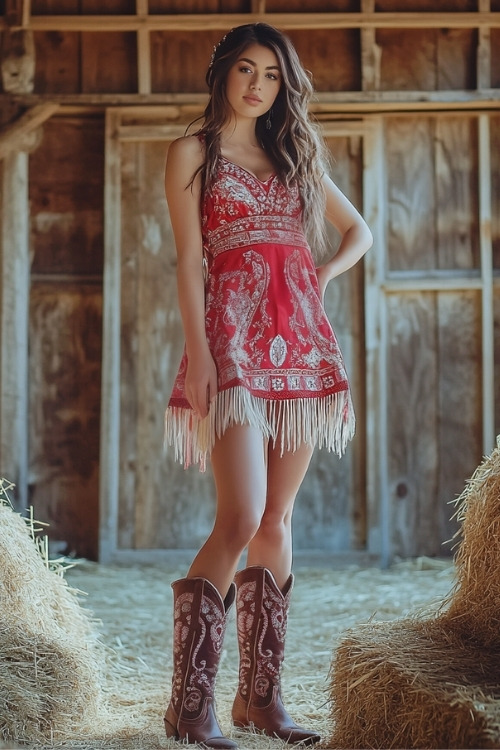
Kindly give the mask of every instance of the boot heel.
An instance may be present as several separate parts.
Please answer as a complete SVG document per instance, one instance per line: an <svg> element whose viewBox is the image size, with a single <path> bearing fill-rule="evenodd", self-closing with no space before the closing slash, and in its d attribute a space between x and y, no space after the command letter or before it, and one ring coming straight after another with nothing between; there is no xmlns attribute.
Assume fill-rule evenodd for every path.
<svg viewBox="0 0 500 750"><path fill-rule="evenodd" d="M176 727L169 721L165 718L163 719L165 728L166 735L167 737L171 737L177 740L179 739L179 735Z"/></svg>

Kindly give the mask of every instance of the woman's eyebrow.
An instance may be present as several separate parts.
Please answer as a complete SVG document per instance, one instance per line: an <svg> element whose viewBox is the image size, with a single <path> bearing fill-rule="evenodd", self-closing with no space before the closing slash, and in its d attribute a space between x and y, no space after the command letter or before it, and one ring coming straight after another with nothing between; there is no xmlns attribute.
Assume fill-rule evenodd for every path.
<svg viewBox="0 0 500 750"><path fill-rule="evenodd" d="M257 67L257 63L254 61L248 58L241 58L237 61L240 62L246 62L254 66L255 67ZM279 66L273 66L275 65L271 66L268 66L264 69L269 70L280 70Z"/></svg>

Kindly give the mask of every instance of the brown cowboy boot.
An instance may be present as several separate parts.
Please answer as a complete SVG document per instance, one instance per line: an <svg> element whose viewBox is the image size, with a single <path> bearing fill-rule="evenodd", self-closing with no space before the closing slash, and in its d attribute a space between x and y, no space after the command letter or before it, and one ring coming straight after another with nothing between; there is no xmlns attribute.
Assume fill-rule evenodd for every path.
<svg viewBox="0 0 500 750"><path fill-rule="evenodd" d="M174 594L174 634L172 692L170 702L164 717L166 736L185 740L189 743L197 743L205 747L231 750L237 747L236 743L223 736L215 714L214 701L215 682L227 619L227 613L235 597L235 587L233 583L224 601L215 587L208 581L202 578L183 578L172 583Z"/></svg>
<svg viewBox="0 0 500 750"><path fill-rule="evenodd" d="M290 597L294 578L291 574L282 592L269 570L259 566L252 566L237 573L235 579L237 587L237 625L240 656L239 685L232 709L233 725L243 728L254 728L281 739L290 744L301 743L305 745L312 744L320 740L319 735L296 724L284 708L281 696L280 675L284 654L284 646Z"/></svg>

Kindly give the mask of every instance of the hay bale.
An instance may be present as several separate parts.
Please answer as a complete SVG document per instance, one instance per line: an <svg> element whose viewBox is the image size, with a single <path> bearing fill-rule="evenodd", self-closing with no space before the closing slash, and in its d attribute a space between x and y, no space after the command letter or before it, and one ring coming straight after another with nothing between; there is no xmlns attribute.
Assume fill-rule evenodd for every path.
<svg viewBox="0 0 500 750"><path fill-rule="evenodd" d="M492 453L476 470L456 502L458 509L456 516L461 523L459 534L461 540L455 556L457 583L450 597L448 609L442 616L449 627L487 648L500 648L500 437L496 447Z"/></svg>
<svg viewBox="0 0 500 750"><path fill-rule="evenodd" d="M334 734L327 746L337 748L500 748L500 654L472 648L437 621L407 620L389 623L376 623L359 626L348 632L340 643L334 662L331 695L333 706Z"/></svg>
<svg viewBox="0 0 500 750"><path fill-rule="evenodd" d="M340 643L333 661L331 683L333 733L328 748L500 748L500 441L492 454L479 466L457 502L459 508L457 516L462 522L461 541L456 556L456 583L452 592L435 615L426 619L422 617L393 622L361 625L348 631Z"/></svg>
<svg viewBox="0 0 500 750"><path fill-rule="evenodd" d="M89 613L82 609L75 592L69 588L61 573L47 566L36 544L34 526L15 513L6 501L5 484L1 479L0 484L0 739L27 742L42 741L48 737L62 738L99 722L103 715L102 672L104 651Z"/></svg>

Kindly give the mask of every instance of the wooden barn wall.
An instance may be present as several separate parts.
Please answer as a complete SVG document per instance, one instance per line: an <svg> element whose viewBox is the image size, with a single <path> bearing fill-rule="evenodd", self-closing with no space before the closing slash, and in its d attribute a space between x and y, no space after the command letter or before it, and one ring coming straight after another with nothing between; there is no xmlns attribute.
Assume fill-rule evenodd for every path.
<svg viewBox="0 0 500 750"><path fill-rule="evenodd" d="M29 497L37 518L50 524L49 531L50 539L68 544L67 550L96 560L97 552L101 359L102 331L103 203L103 151L104 135L102 118L55 118L45 125L42 143L30 159L31 240L33 258L30 308L29 355Z"/></svg>
<svg viewBox="0 0 500 750"><path fill-rule="evenodd" d="M383 190L380 196L384 241L370 252L383 256L383 272L377 292L384 305L386 433L381 423L368 435L367 425L378 404L368 401L365 302L368 281L363 263L330 286L326 305L348 362L358 420L357 437L343 460L318 451L301 492L295 517L297 546L337 551L353 548L380 549L381 497L367 494L369 458L384 440L391 552L401 556L450 552L443 544L455 531L451 505L483 453L483 280L479 194L481 107L469 112L390 112L390 103L383 111ZM29 323L29 498L39 519L50 523L50 535L75 552L95 559L98 548L103 295L104 161L104 95L132 96L138 92L138 34L130 31L38 31L34 33L36 64L34 94L41 97L91 95L97 107L75 105L46 123L38 147L29 155L29 191L32 266ZM194 469L187 473L162 452L163 412L183 345L176 300L174 251L162 186L166 139L121 143L119 211L112 219L122 235L121 278L119 493L116 528L119 550L197 547L210 527L213 509L212 479ZM477 29L377 28L372 36L380 62L372 86L382 92L456 92L457 97L477 89ZM321 95L364 91L362 33L357 29L308 29L289 32ZM154 95L205 93L204 70L220 31L152 31L149 35L151 91ZM496 435L500 428L500 113L488 113L490 142L491 230L494 273L494 418ZM334 158L333 175L340 186L362 208L364 146L362 137L333 137L328 141ZM136 0L31 0L32 14L136 14ZM247 0L147 0L149 14L250 12L257 3ZM332 0L266 0L267 12L331 12ZM374 0L373 9L379 13L436 11L436 0ZM500 28L490 29L489 84L500 89ZM440 0L441 12L477 12L478 0ZM371 4L355 0L335 0L336 12L358 12ZM9 123L15 115L12 103L4 103L0 123ZM490 10L500 13L500 0L490 0Z"/></svg>

